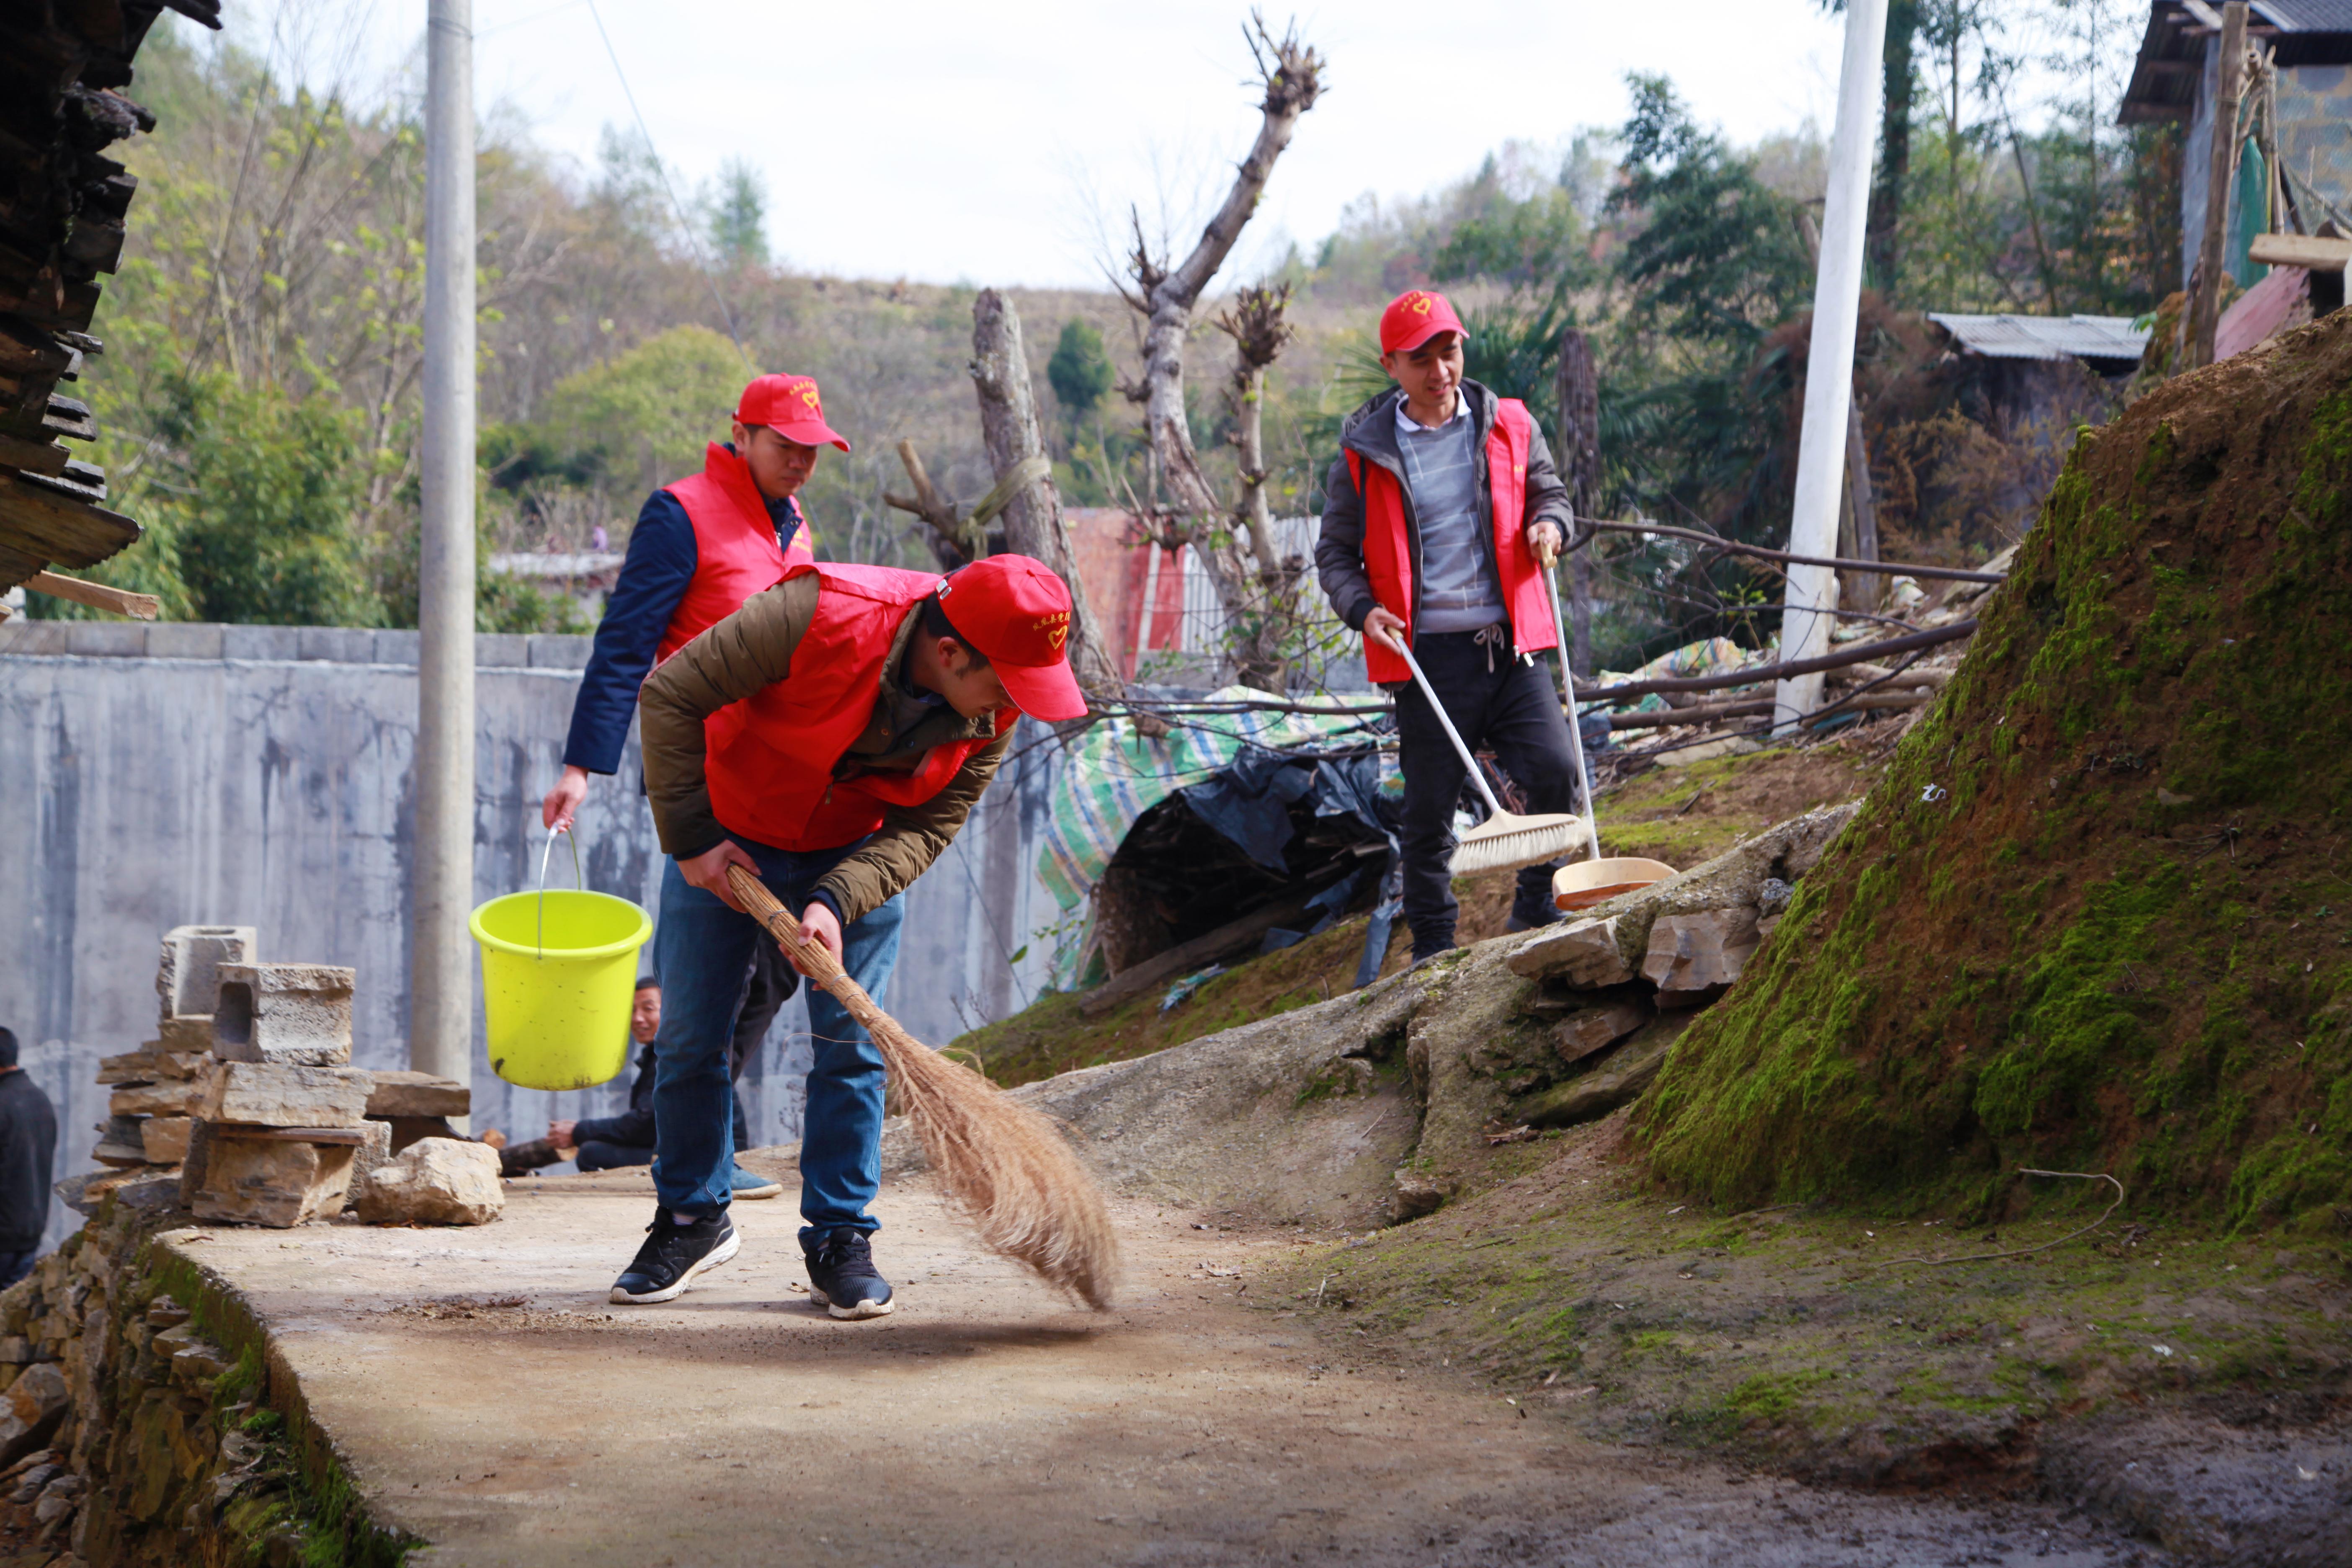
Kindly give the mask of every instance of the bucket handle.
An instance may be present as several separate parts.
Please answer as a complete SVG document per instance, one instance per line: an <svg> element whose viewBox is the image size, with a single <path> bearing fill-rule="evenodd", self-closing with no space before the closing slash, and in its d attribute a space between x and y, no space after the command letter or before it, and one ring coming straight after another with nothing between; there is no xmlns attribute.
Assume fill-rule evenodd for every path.
<svg viewBox="0 0 2352 1568"><path fill-rule="evenodd" d="M550 860L553 845L559 836L569 841L574 869L576 889L584 890L576 841L568 823L551 831L543 849L537 905L538 959L544 961L544 900Z"/></svg>

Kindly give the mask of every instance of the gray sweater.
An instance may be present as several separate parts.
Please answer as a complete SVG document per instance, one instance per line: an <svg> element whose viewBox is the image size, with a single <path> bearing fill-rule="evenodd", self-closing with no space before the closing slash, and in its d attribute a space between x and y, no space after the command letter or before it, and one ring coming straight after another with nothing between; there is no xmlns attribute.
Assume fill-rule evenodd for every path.
<svg viewBox="0 0 2352 1568"><path fill-rule="evenodd" d="M1412 616L1418 629L1428 630L1430 549L1397 435L1394 411L1402 393L1393 385L1351 412L1341 426L1342 455L1329 467L1325 486L1327 503L1315 553L1319 582L1345 625L1359 632L1375 602L1363 554L1364 512L1362 499L1346 461L1347 450L1390 470L1404 486L1408 544L1413 565L1414 603ZM1535 430L1530 443L1521 529L1545 520L1556 523L1571 548L1580 548L1592 537L1591 524L1574 518L1566 485L1556 471L1540 429ZM1471 464L1477 505L1475 540L1483 570L1490 582L1500 579L1493 553L1490 500L1485 463ZM1496 394L1478 382L1465 380L1459 392L1468 405L1472 451L1482 452L1496 418Z"/></svg>

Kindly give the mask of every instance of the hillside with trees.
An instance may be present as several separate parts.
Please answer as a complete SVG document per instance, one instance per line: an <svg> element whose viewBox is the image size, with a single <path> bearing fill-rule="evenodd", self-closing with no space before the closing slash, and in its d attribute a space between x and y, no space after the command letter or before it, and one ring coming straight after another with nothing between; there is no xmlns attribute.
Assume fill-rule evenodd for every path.
<svg viewBox="0 0 2352 1568"><path fill-rule="evenodd" d="M111 349L86 379L118 505L149 525L147 540L95 575L159 595L173 618L413 625L423 222L420 106L391 89L289 81L235 43L199 44L161 32L142 61L142 91L169 133L139 140L130 154L147 195L96 329ZM1247 284L1289 289L1284 342L1255 399L1266 503L1276 516L1314 510L1340 418L1382 384L1368 328L1382 300L1420 283L1453 290L1473 326L1471 373L1556 420L1554 374L1562 329L1585 330L1601 373L1601 508L1765 540L1785 531L1811 281L1806 236L1826 153L1811 125L1743 148L1723 137L1664 76L1634 76L1626 121L1500 147L1465 179L1422 196L1360 199L1331 235L1260 279L1215 277L1194 324L1186 407L1206 475L1231 488L1240 428L1216 389L1234 374L1235 342L1204 326ZM884 503L908 437L944 492L969 501L992 485L966 372L975 288L802 275L772 261L759 178L738 163L703 190L686 190L637 136L609 130L593 167L570 166L494 110L480 156L483 552L620 547L646 490L695 466L751 368L814 374L856 452L824 460L804 495L821 551L845 559L928 562L923 525ZM1871 293L1856 371L1888 552L1937 561L1980 560L2011 543L2032 514L2001 479L2021 459L1982 419L1918 312L1930 309L2148 313L2179 279L2177 127L2112 124L2136 35L2122 10L2077 0L1995 10L1962 0L1896 4L1871 230ZM1063 494L1076 504L1123 504L1150 490L1140 393L1144 322L1116 290L1123 261L1105 257L1102 290L1013 290ZM1717 629L1749 637L1769 584L1719 565L1696 577L1672 551L1628 545L1603 563L1602 663ZM479 622L497 630L578 627L572 603L485 571ZM83 613L43 599L35 614Z"/></svg>

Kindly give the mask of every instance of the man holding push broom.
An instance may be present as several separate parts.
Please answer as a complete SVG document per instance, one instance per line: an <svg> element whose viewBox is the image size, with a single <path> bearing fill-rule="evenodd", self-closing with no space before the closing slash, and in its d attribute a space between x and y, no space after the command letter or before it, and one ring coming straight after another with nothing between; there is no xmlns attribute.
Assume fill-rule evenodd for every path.
<svg viewBox="0 0 2352 1568"><path fill-rule="evenodd" d="M1343 622L1364 635L1368 677L1395 693L1403 794L1402 904L1416 962L1454 948L1457 912L1449 870L1454 811L1467 773L1444 720L1447 717L1468 747L1489 744L1535 814L1572 811L1579 786L1558 688L1535 655L1559 643L1540 572L1570 538L1575 521L1567 489L1526 406L1465 377L1465 328L1444 296L1415 289L1391 301L1380 321L1381 363L1396 384L1342 421L1340 458L1329 468L1316 561L1320 583ZM1510 929L1555 921L1549 865L1531 865L1518 873ZM1410 647L1444 710L1437 713L1391 643Z"/></svg>
<svg viewBox="0 0 2352 1568"><path fill-rule="evenodd" d="M803 560L788 563L782 581L695 637L647 678L639 699L646 792L667 855L655 946L666 1002L656 1046L656 1211L646 1241L611 1291L614 1302L668 1301L739 1248L730 1218L729 1044L753 951L771 939L729 886L729 867L744 867L799 915L801 929L878 1001L895 963L903 910L898 897L953 839L1000 764L1020 714L1053 722L1083 716L1087 706L1063 653L1072 612L1068 587L1038 561L999 554L948 575ZM885 1070L875 1043L827 990L808 993L814 1045L802 1150L803 1248L813 1299L838 1318L871 1318L892 1310L892 1290L871 1259L868 1205L877 1190Z"/></svg>

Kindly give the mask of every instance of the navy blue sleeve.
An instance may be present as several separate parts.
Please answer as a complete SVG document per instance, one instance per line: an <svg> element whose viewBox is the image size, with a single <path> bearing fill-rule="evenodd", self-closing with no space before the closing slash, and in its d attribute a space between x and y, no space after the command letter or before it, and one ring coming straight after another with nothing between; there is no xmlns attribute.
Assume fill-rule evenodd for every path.
<svg viewBox="0 0 2352 1568"><path fill-rule="evenodd" d="M641 509L616 584L607 601L576 699L563 761L593 773L610 774L617 772L640 689L654 664L663 637L695 574L699 560L693 527L681 503L667 490L656 490Z"/></svg>

